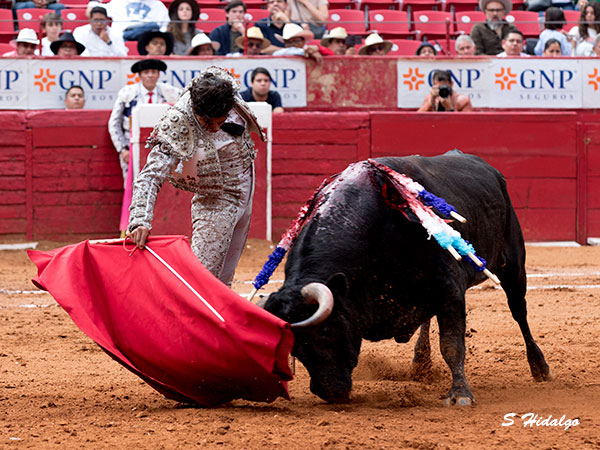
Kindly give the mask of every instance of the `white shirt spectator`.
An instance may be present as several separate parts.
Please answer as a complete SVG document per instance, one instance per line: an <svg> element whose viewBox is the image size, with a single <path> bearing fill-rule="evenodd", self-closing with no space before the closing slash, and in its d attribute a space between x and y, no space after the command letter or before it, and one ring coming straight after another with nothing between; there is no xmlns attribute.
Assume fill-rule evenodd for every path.
<svg viewBox="0 0 600 450"><path fill-rule="evenodd" d="M75 40L85 45L86 49L82 54L82 56L90 56L94 57L109 56L127 56L128 50L123 41L122 34L117 33L109 27L105 28L110 38L110 44L101 39L99 35L94 32L90 24L87 24L76 28L73 32Z"/></svg>
<svg viewBox="0 0 600 450"><path fill-rule="evenodd" d="M161 31L165 31L170 19L167 8L160 0L113 0L105 6L108 12L108 16L112 18L112 28L115 33L122 34L127 27L138 25L142 23L156 22L159 26Z"/></svg>
<svg viewBox="0 0 600 450"><path fill-rule="evenodd" d="M50 48L50 46L51 42L49 41L47 37L43 37L41 41L41 48L42 46L41 52L41 56L55 56L55 55Z"/></svg>

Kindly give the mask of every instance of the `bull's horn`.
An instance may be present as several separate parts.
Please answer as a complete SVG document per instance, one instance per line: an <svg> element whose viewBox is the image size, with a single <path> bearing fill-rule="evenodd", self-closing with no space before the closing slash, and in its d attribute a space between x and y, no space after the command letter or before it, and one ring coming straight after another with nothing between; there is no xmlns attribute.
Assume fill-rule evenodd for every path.
<svg viewBox="0 0 600 450"><path fill-rule="evenodd" d="M307 303L312 304L318 304L319 306L316 312L310 317L303 321L291 324L291 327L296 328L302 328L316 325L328 318L332 311L334 302L333 296L329 288L325 284L314 282L303 287L301 293Z"/></svg>
<svg viewBox="0 0 600 450"><path fill-rule="evenodd" d="M266 294L268 295L261 295L259 299L256 303L256 305L263 309L264 309L266 303L269 298L270 294Z"/></svg>

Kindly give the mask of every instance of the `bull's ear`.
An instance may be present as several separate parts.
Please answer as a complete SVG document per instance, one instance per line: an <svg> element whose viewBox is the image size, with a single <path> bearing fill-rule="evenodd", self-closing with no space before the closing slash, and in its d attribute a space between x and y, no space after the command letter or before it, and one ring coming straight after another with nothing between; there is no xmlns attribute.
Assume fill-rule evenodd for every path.
<svg viewBox="0 0 600 450"><path fill-rule="evenodd" d="M327 280L326 284L332 292L334 294L334 298L345 298L348 290L348 282L345 274L340 272L333 275Z"/></svg>

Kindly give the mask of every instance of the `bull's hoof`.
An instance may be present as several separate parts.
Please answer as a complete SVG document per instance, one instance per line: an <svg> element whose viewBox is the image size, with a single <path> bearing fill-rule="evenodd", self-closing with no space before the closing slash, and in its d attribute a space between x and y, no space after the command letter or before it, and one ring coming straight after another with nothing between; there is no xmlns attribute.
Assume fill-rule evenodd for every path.
<svg viewBox="0 0 600 450"><path fill-rule="evenodd" d="M474 400L468 397L449 397L444 400L444 406L447 407L458 405L459 406L472 406L474 402Z"/></svg>
<svg viewBox="0 0 600 450"><path fill-rule="evenodd" d="M548 365L545 362L540 368L536 368L532 367L531 368L532 375L535 381L538 382L553 381L554 378Z"/></svg>

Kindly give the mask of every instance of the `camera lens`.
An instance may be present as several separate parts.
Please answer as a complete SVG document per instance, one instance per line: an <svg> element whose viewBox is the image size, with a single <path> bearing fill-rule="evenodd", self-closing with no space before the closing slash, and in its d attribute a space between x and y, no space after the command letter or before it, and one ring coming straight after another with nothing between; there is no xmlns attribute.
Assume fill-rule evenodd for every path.
<svg viewBox="0 0 600 450"><path fill-rule="evenodd" d="M451 91L451 89L447 86L441 86L439 89L439 96L442 98L446 98L450 95Z"/></svg>

